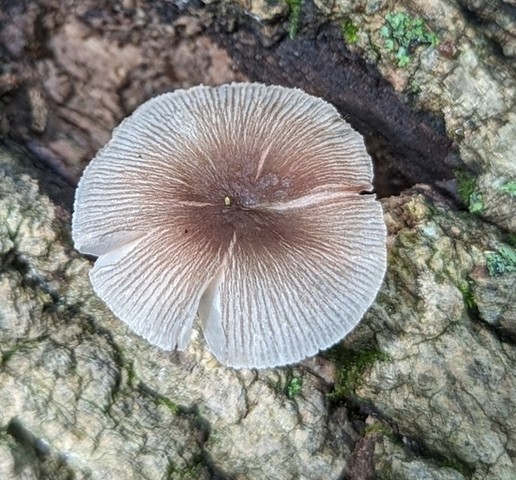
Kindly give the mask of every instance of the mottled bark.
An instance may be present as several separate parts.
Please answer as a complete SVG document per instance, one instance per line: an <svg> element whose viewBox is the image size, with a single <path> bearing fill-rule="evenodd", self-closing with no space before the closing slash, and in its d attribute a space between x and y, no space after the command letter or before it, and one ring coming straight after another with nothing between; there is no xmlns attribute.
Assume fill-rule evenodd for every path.
<svg viewBox="0 0 516 480"><path fill-rule="evenodd" d="M0 245L0 478L83 478L246 478L514 479L516 472L516 363L514 311L515 272L514 251L516 176L516 139L513 6L506 2L471 2L444 0L429 2L325 1L303 2L298 20L296 2L174 2L40 0L36 2L1 2L0 14ZM232 81L259 81L299 87L330 100L364 136L377 165L376 187L381 196L389 232L389 263L386 279L373 307L353 334L340 346L296 367L266 371L236 371L218 366L198 335L186 352L169 354L152 347L126 329L93 294L87 277L92 262L74 252L69 233L74 188L81 171L120 120L152 95L200 83L217 84Z"/></svg>

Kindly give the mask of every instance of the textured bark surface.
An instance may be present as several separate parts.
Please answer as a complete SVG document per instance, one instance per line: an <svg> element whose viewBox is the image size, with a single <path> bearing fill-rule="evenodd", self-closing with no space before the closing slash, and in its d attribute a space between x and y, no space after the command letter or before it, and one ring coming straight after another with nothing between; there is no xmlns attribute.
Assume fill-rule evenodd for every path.
<svg viewBox="0 0 516 480"><path fill-rule="evenodd" d="M44 1L2 1L0 11L0 243L0 478L10 479L76 478L365 479L516 479L516 317L515 202L516 194L515 41L514 7L508 2L471 2L444 0L428 2L326 1L290 3L241 0L237 2ZM389 264L384 286L362 323L342 345L294 367L264 371L236 371L218 366L197 334L186 353L162 353L128 331L93 294L87 276L92 262L74 252L69 233L74 186L83 168L122 118L154 94L200 83L213 84L244 80L296 86L330 100L365 137L376 166L376 188L381 195L389 232ZM405 50L400 49L402 32L410 40Z"/></svg>

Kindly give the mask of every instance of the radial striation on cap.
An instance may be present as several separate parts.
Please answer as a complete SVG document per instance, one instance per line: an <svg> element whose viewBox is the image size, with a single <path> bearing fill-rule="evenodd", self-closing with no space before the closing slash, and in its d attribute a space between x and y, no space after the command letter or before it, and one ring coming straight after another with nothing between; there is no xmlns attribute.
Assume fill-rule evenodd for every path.
<svg viewBox="0 0 516 480"><path fill-rule="evenodd" d="M197 314L209 348L221 363L235 367L262 368L295 363L336 343L355 327L376 296L386 270L386 230L381 206L371 193L372 165L360 135L345 122L333 106L300 90L257 84L233 84L216 87L197 87L161 95L143 104L114 131L111 141L97 154L85 171L77 189L72 226L75 245L79 251L99 257L89 275L95 291L122 321L151 343L165 350L185 349Z"/></svg>

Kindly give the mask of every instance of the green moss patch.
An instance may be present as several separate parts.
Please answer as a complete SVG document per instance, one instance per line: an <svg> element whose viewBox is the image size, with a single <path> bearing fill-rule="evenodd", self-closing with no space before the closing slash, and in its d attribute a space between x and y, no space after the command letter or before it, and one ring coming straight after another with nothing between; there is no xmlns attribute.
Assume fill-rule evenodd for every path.
<svg viewBox="0 0 516 480"><path fill-rule="evenodd" d="M470 309L475 309L476 305L471 285L468 281L461 281L457 286L463 297L464 302L466 306Z"/></svg>
<svg viewBox="0 0 516 480"><path fill-rule="evenodd" d="M503 245L494 252L488 252L485 254L486 260L486 264L489 275L494 277L510 273L516 273L516 250L508 245Z"/></svg>
<svg viewBox="0 0 516 480"><path fill-rule="evenodd" d="M477 184L477 177L463 169L455 169L455 175L457 182L457 191L460 198L468 207L469 213L481 213L484 209L483 195L476 190Z"/></svg>
<svg viewBox="0 0 516 480"><path fill-rule="evenodd" d="M349 18L341 22L341 32L344 39L347 44L355 44L358 39L358 28Z"/></svg>
<svg viewBox="0 0 516 480"><path fill-rule="evenodd" d="M302 383L302 378L298 377L291 377L287 383L286 392L289 399L293 399L301 393L302 387L303 381Z"/></svg>
<svg viewBox="0 0 516 480"><path fill-rule="evenodd" d="M508 194L513 197L516 197L516 181L512 181L504 184L500 187L500 192Z"/></svg>
<svg viewBox="0 0 516 480"><path fill-rule="evenodd" d="M363 377L367 370L373 366L377 361L385 361L389 359L388 355L376 349L368 348L357 351L340 347L329 352L330 358L334 361L337 368L336 383L333 391L329 395L329 399L333 401L338 401L343 399L354 393L362 385Z"/></svg>
<svg viewBox="0 0 516 480"><path fill-rule="evenodd" d="M405 67L411 62L411 55L417 46L424 45L436 46L439 41L438 36L427 28L422 19L411 16L404 12L390 12L385 17L385 23L381 28L379 33L384 40L384 48L395 56L398 67Z"/></svg>
<svg viewBox="0 0 516 480"><path fill-rule="evenodd" d="M288 31L290 39L295 39L299 30L299 26L301 13L302 0L285 0L289 8L289 24Z"/></svg>

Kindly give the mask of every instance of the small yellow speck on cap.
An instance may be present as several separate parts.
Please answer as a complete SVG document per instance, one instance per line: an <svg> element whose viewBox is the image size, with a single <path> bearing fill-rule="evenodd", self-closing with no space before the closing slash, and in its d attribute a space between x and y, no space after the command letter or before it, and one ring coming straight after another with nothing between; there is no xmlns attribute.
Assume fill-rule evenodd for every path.
<svg viewBox="0 0 516 480"><path fill-rule="evenodd" d="M231 204L231 198L229 196L225 196L224 198L224 202L225 206L230 206Z"/></svg>

